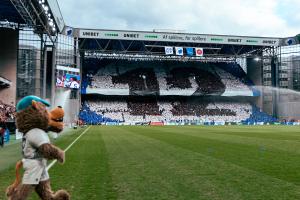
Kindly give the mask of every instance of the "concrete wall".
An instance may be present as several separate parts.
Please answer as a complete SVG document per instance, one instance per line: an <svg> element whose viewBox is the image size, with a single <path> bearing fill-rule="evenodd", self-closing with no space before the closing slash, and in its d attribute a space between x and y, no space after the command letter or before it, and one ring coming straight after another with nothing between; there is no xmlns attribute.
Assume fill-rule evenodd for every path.
<svg viewBox="0 0 300 200"><path fill-rule="evenodd" d="M284 119L288 121L293 120L300 120L300 111L299 102L285 102L283 103L278 103L278 113L279 119L283 120Z"/></svg>
<svg viewBox="0 0 300 200"><path fill-rule="evenodd" d="M300 120L300 92L298 92L286 89L279 89L278 93L279 95L279 100L277 105L278 117L281 119L290 120L294 119L295 120Z"/></svg>
<svg viewBox="0 0 300 200"><path fill-rule="evenodd" d="M4 77L12 82L12 85L8 88L0 89L0 99L4 102L9 104L12 103L15 105L16 97L16 84L17 64L17 60L18 38L18 31L15 31L11 29L6 29L0 28L0 76Z"/></svg>

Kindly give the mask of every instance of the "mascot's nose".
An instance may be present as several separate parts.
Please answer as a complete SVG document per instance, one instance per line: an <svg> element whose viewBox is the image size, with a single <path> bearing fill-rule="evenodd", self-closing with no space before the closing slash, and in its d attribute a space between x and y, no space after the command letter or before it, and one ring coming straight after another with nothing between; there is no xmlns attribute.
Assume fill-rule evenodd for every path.
<svg viewBox="0 0 300 200"><path fill-rule="evenodd" d="M57 106L58 108L62 108L62 106Z"/></svg>

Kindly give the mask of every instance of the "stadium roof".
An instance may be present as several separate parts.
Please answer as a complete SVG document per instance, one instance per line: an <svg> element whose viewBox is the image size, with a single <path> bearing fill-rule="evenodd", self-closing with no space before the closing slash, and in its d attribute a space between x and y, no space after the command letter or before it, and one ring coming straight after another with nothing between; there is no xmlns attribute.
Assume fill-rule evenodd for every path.
<svg viewBox="0 0 300 200"><path fill-rule="evenodd" d="M0 76L0 87L10 87L11 83L12 85L11 81L8 80Z"/></svg>
<svg viewBox="0 0 300 200"><path fill-rule="evenodd" d="M14 6L11 2L10 0L1 0L0 5L0 21L12 22L20 24L25 24L25 22Z"/></svg>
<svg viewBox="0 0 300 200"><path fill-rule="evenodd" d="M63 31L65 24L57 0L37 0L33 1L23 0L0 0L0 19L1 25L5 25L5 23L13 23L20 24L34 28L38 32L46 33L50 36L55 35L59 32ZM6 25L5 27L10 27Z"/></svg>
<svg viewBox="0 0 300 200"><path fill-rule="evenodd" d="M281 38L269 37L242 36L224 35L203 34L185 33L164 32L146 31L131 31L121 30L85 29L77 29L75 33L77 37L81 38L98 39L115 39L122 40L145 41L170 42L191 43L214 44L232 45L255 46L279 46L280 44Z"/></svg>
<svg viewBox="0 0 300 200"><path fill-rule="evenodd" d="M181 47L185 49L190 48L203 48L204 52L204 57L197 57L194 52L193 56L189 56L189 60L218 61L230 61L234 60L238 57L247 56L262 56L262 52L266 50L271 50L275 47L280 46L282 38L266 37L238 36L220 35L211 35L187 33L159 32L112 30L79 29L78 29L75 29L74 36L79 38L80 44L80 48L86 58L99 58L122 59L127 59L172 60L181 60L182 56L176 56L175 50L172 55L166 55L165 51L165 47ZM186 52L183 57L188 57Z"/></svg>

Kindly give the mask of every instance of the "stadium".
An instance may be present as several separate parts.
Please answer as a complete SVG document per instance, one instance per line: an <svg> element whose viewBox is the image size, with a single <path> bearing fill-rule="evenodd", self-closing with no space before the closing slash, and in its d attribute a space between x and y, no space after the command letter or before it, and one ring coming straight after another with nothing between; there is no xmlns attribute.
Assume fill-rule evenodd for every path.
<svg viewBox="0 0 300 200"><path fill-rule="evenodd" d="M64 187L74 199L300 199L299 151L300 129L300 35L285 38L189 33L166 30L145 31L93 29L79 28L65 23L57 0L26 1L22 0L0 0L0 126L5 142L0 151L0 191L4 190L14 179L15 163L22 158L21 151L22 134L16 127L16 105L24 97L30 95L38 96L50 102L52 108L62 106L65 112L64 120L65 130L57 139L55 133L51 142L65 150L67 160L64 165L47 163L54 191ZM1 192L0 199L6 199L5 194ZM29 199L39 199L33 194Z"/></svg>

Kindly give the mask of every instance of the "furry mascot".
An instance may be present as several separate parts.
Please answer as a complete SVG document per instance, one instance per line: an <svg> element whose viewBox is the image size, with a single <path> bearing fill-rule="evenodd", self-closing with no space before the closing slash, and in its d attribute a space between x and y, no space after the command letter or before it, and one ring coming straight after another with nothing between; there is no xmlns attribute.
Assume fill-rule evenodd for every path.
<svg viewBox="0 0 300 200"><path fill-rule="evenodd" d="M51 189L49 177L46 167L47 167L47 160L57 159L59 163L64 163L65 157L64 151L52 145L46 132L53 131L58 133L63 130L63 119L64 113L61 107L56 108L50 112L46 111L46 106L51 106L48 102L36 96L27 96L20 100L17 106L16 125L19 131L23 133L22 151L23 155L23 159L16 164L16 179L14 183L6 189L6 193L9 200L26 200L34 189L42 200L69 200L70 196L65 190L60 190L54 193ZM19 171L23 165L24 171L24 175L21 183Z"/></svg>

